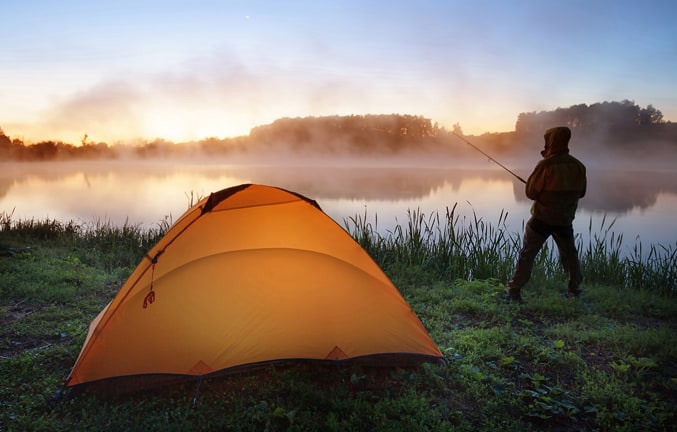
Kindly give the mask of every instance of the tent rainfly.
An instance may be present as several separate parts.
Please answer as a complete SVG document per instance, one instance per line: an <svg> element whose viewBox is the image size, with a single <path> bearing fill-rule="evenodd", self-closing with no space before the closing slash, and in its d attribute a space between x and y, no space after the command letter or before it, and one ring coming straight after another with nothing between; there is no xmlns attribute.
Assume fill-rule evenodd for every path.
<svg viewBox="0 0 677 432"><path fill-rule="evenodd" d="M68 388L118 377L169 376L203 376L231 369L284 360L302 360L337 361L366 358L386 361L389 357L430 360L437 360L443 357L416 315L383 271L349 234L321 210L316 202L299 194L271 186L244 184L213 193L186 211L141 261L113 299L91 323L87 336L67 381Z"/></svg>

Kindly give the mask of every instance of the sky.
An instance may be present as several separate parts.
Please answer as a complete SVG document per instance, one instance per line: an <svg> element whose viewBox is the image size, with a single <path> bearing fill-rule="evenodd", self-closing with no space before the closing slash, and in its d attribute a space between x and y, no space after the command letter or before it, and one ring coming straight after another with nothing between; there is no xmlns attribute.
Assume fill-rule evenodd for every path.
<svg viewBox="0 0 677 432"><path fill-rule="evenodd" d="M403 114L423 116L449 129L458 122L465 134L512 131L519 113L547 111L579 104L629 100L642 107L652 105L663 113L664 120L677 122L677 2L673 0L531 0L287 1L127 0L105 1L0 0L0 127L8 135L28 143L52 139L78 145L87 134L87 142L128 143L160 138L176 142L247 135L251 128L270 123L279 118L334 115Z"/></svg>

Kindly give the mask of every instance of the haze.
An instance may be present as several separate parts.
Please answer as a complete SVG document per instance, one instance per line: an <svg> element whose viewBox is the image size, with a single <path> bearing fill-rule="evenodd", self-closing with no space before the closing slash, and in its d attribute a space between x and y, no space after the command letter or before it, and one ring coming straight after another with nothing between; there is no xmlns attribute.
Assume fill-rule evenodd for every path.
<svg viewBox="0 0 677 432"><path fill-rule="evenodd" d="M676 1L581 1L541 2L528 0L463 2L454 0L409 2L306 1L286 2L242 1L214 2L119 1L101 2L36 0L3 3L0 31L0 125L6 134L28 143L47 139L79 144L86 133L92 142L129 142L139 139L165 138L177 142L248 134L251 128L285 117L393 113L422 115L448 128L457 123L469 134L514 130L516 114L611 100L632 100L642 107L651 104L660 108L666 121L677 119L677 96L674 83L677 59Z"/></svg>

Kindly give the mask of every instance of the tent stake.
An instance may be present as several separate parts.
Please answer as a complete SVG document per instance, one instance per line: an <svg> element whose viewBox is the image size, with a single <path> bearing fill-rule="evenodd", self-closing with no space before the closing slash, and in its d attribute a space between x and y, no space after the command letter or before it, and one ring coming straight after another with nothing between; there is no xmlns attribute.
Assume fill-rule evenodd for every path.
<svg viewBox="0 0 677 432"><path fill-rule="evenodd" d="M50 399L48 403L50 410L55 408L59 403L62 399L65 391L66 389L66 384L64 383L62 387L58 390L55 393Z"/></svg>
<svg viewBox="0 0 677 432"><path fill-rule="evenodd" d="M196 390L192 401L193 405L193 407L196 407L197 405L198 398L201 384L202 382L202 376L198 377Z"/></svg>

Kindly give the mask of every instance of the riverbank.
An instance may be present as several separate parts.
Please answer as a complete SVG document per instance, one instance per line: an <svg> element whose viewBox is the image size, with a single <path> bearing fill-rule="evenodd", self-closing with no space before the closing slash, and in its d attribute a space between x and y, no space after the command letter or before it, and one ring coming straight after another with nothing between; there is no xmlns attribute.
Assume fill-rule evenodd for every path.
<svg viewBox="0 0 677 432"><path fill-rule="evenodd" d="M387 238L376 235L359 215L347 222L348 229L392 279L446 357L444 364L425 364L411 368L319 367L300 364L282 368L272 366L253 372L204 381L198 389L195 382L113 397L66 392L55 404L51 403L76 359L92 319L110 301L146 251L163 235L166 225L149 230L99 223L86 227L70 222L0 220L0 401L0 430L412 430L668 430L677 420L677 349L673 343L676 328L675 269L674 253L661 260L637 262L617 258L612 247L592 243L580 248L586 283L581 298L569 300L560 296L565 280L556 258L548 249L539 257L532 281L525 289L526 304L516 305L502 302L503 282L511 271L519 240L479 221L463 228L454 223L453 214L429 217L413 212L407 223Z"/></svg>

